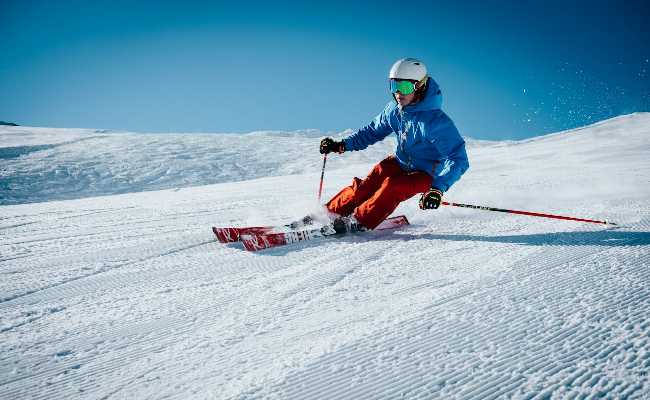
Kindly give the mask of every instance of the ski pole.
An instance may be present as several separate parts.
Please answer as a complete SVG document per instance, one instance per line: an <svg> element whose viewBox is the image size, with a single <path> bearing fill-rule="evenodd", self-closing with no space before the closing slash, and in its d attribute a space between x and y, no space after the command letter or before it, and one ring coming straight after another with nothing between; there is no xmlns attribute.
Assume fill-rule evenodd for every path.
<svg viewBox="0 0 650 400"><path fill-rule="evenodd" d="M459 207L476 209L488 211L493 211L500 212L523 215L556 219L576 221L583 222L603 224L608 225L619 225L612 222L588 219L578 218L558 215L548 214L533 212L514 210L503 209L490 207L473 205L449 202L442 201L442 205Z"/></svg>
<svg viewBox="0 0 650 400"><path fill-rule="evenodd" d="M321 200L321 196L322 192L324 175L327 157L327 154L324 154L323 159L323 164L321 173L319 189L318 196L318 202L320 205Z"/></svg>

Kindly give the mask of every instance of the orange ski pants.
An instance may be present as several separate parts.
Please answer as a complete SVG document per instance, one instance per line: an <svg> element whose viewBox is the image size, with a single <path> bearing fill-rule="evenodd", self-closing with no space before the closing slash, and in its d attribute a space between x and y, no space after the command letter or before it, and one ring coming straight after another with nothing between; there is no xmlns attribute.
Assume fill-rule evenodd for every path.
<svg viewBox="0 0 650 400"><path fill-rule="evenodd" d="M433 177L423 172L407 172L402 170L394 156L390 156L374 166L367 177L362 180L355 177L351 185L344 188L325 205L329 211L346 217L354 212L355 219L368 228L373 229L391 214L401 202L413 197L415 194L425 192L431 187Z"/></svg>

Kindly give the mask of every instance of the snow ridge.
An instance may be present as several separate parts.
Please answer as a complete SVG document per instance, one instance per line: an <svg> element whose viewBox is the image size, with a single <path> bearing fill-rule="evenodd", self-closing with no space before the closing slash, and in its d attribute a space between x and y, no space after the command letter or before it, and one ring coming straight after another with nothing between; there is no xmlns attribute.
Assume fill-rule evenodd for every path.
<svg viewBox="0 0 650 400"><path fill-rule="evenodd" d="M282 176L318 170L321 161L317 151L319 140L316 131L280 132L255 132L248 134L151 134L119 133L91 130L48 130L44 128L16 127L0 127L0 204L15 204L79 198L94 196L178 188L218 183L241 181L270 176ZM366 163L390 153L394 141L388 140L366 153L356 153L347 163ZM340 169L343 163L339 160L331 160L328 170ZM41 135L45 143L37 143ZM19 141L24 137L24 145Z"/></svg>

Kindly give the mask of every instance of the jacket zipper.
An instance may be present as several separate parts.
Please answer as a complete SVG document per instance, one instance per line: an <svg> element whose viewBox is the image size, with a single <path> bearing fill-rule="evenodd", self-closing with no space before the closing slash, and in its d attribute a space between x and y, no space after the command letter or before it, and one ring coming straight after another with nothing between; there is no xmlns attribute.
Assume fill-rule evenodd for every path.
<svg viewBox="0 0 650 400"><path fill-rule="evenodd" d="M404 129L404 111L400 109L400 125L403 135L403 139L400 144L403 153L407 155L408 159L407 166L410 169L412 169L412 159L410 154L406 152L405 148L406 140L407 142L408 129Z"/></svg>

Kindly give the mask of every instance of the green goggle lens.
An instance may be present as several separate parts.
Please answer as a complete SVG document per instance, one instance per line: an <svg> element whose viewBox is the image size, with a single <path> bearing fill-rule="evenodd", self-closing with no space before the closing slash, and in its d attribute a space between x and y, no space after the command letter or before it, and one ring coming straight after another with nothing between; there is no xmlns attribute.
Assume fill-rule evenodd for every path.
<svg viewBox="0 0 650 400"><path fill-rule="evenodd" d="M403 95L409 95L415 91L415 83L407 80L398 80L390 79L390 87L391 93L395 94L399 91Z"/></svg>

